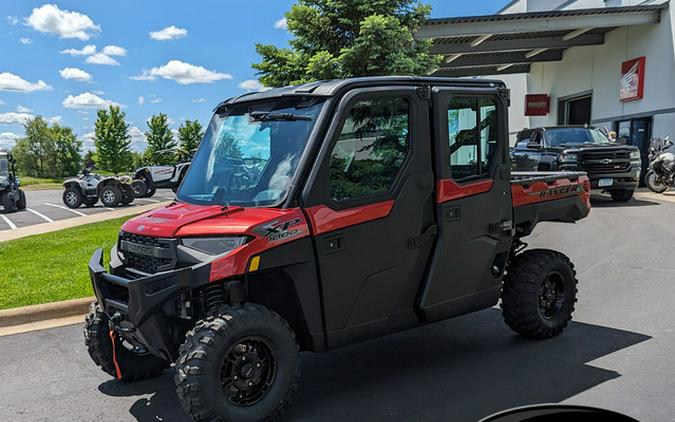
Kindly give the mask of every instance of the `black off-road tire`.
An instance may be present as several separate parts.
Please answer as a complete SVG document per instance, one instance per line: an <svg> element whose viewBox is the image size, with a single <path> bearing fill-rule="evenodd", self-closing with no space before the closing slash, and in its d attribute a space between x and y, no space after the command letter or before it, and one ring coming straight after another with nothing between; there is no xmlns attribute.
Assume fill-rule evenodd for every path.
<svg viewBox="0 0 675 422"><path fill-rule="evenodd" d="M195 328L187 333L185 342L180 348L176 369L175 381L178 397L185 411L196 421L272 421L277 419L290 404L297 387L297 381L299 377L299 349L293 332L286 321L276 313L262 306L251 304L247 304L239 308L225 307L196 324ZM229 362L241 362L242 356L247 354L241 351L248 344L249 339L257 339L268 344L275 358L266 360L276 362L269 389L257 401L247 405L235 404L234 399L225 396L226 387L221 384L221 370L235 367L235 363L228 367ZM237 352L242 353L232 361L225 358L235 356ZM246 381L243 375L239 380L231 383ZM248 362L253 362L254 358L249 357ZM226 374L239 373L225 371ZM230 380L237 379L233 375ZM261 371L266 371L264 365Z"/></svg>
<svg viewBox="0 0 675 422"><path fill-rule="evenodd" d="M91 304L85 320L84 330L85 344L92 359L102 370L115 378L116 374L113 358L112 343L109 334L109 319L95 301ZM140 355L134 353L127 349L117 335L115 339L115 352L122 376L121 381L136 381L151 378L158 375L165 369L169 367L170 362L148 353Z"/></svg>
<svg viewBox="0 0 675 422"><path fill-rule="evenodd" d="M653 192L658 193L663 193L667 191L670 187L670 186L666 184L658 184L656 183L658 176L653 170L649 170L646 174L644 178L645 185Z"/></svg>
<svg viewBox="0 0 675 422"><path fill-rule="evenodd" d="M107 185L100 190L99 197L102 203L106 207L116 207L121 203L122 199L122 193L120 189L116 186L112 185Z"/></svg>
<svg viewBox="0 0 675 422"><path fill-rule="evenodd" d="M617 190L612 190L609 192L612 198L615 202L627 202L633 197L634 191L633 189L619 189Z"/></svg>
<svg viewBox="0 0 675 422"><path fill-rule="evenodd" d="M13 195L10 192L6 191L4 192L0 192L0 201L2 204L5 213L10 213L16 211L16 207L15 202Z"/></svg>
<svg viewBox="0 0 675 422"><path fill-rule="evenodd" d="M69 187L65 189L62 197L64 204L69 208L73 209L78 208L82 205L83 201L83 197L79 189L74 187Z"/></svg>
<svg viewBox="0 0 675 422"><path fill-rule="evenodd" d="M16 202L16 206L18 210L25 210L27 206L27 204L26 197L24 191L20 190L17 191L18 196L18 200Z"/></svg>
<svg viewBox="0 0 675 422"><path fill-rule="evenodd" d="M134 196L138 198L141 198L145 196L147 191L147 186L145 180L139 179L137 179L133 181L131 185L134 192Z"/></svg>
<svg viewBox="0 0 675 422"><path fill-rule="evenodd" d="M539 249L526 251L516 256L509 265L504 281L501 304L504 320L511 329L525 337L543 339L554 337L562 332L572 317L576 300L577 286L578 282L573 265L567 256L555 251ZM563 292L558 294L559 299L550 303L556 303L553 307L556 311L547 316L542 307L546 308L545 294L550 291L545 288L546 282L563 285Z"/></svg>
<svg viewBox="0 0 675 422"><path fill-rule="evenodd" d="M99 198L97 197L85 197L82 202L84 203L82 204L89 208L92 207L98 202Z"/></svg>
<svg viewBox="0 0 675 422"><path fill-rule="evenodd" d="M120 202L122 206L127 206L132 203L135 198L134 190L133 189L131 185L122 185L121 190L122 194L122 198Z"/></svg>

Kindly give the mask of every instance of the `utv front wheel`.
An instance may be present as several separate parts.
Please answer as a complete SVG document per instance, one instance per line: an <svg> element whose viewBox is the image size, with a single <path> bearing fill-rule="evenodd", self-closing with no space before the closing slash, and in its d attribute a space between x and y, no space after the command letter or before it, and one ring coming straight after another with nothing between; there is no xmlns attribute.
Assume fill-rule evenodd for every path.
<svg viewBox="0 0 675 422"><path fill-rule="evenodd" d="M72 209L79 208L83 202L83 198L78 188L70 187L64 191L63 196L63 201L65 205Z"/></svg>
<svg viewBox="0 0 675 422"><path fill-rule="evenodd" d="M116 370L113 359L113 351L112 342L109 332L109 320L107 316L96 303L92 303L85 320L84 333L85 341L90 357L102 370L112 376L116 378ZM141 347L131 345L121 340L119 336L115 336L115 353L122 377L121 381L135 381L150 378L160 374L171 363L151 354Z"/></svg>
<svg viewBox="0 0 675 422"><path fill-rule="evenodd" d="M215 315L198 322L195 328L187 333L185 343L181 346L176 366L175 382L179 399L186 412L195 420L252 421L277 419L292 400L299 375L299 363L298 346L293 332L285 320L274 312L258 305L247 304L240 308L223 308Z"/></svg>
<svg viewBox="0 0 675 422"><path fill-rule="evenodd" d="M526 251L516 256L509 265L504 282L501 305L505 321L509 327L518 333L526 337L542 339L553 337L561 333L571 319L576 299L577 285L576 273L573 265L565 255L555 251L538 249Z"/></svg>

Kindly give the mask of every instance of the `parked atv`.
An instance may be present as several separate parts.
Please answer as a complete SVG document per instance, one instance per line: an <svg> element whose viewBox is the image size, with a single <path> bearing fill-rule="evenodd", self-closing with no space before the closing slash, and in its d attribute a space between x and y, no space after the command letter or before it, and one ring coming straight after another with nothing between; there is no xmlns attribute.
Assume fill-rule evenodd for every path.
<svg viewBox="0 0 675 422"><path fill-rule="evenodd" d="M26 208L26 198L24 192L19 188L20 184L19 180L16 176L15 169L15 159L9 154L4 152L0 152L0 203L3 207L5 212L13 212L17 210L22 210Z"/></svg>
<svg viewBox="0 0 675 422"><path fill-rule="evenodd" d="M70 208L78 208L82 205L89 207L94 206L100 198L103 205L107 207L115 207L119 205L128 205L132 203L135 198L134 192L131 185L132 181L131 177L127 176L121 176L117 177L113 176L104 177L91 172L93 167L89 167L82 170L81 174L77 177L65 180L63 184L65 188L63 195L63 203Z"/></svg>
<svg viewBox="0 0 675 422"><path fill-rule="evenodd" d="M420 77L372 77L318 82L232 98L219 105L174 202L125 222L111 253L109 272L103 266L103 251L97 248L88 265L96 298L85 321L85 344L94 363L119 380L134 381L157 375L174 361L176 392L186 412L197 421L274 421L293 400L299 378L299 350L324 351L494 306L500 298L506 325L526 338L547 339L562 333L573 314L578 282L572 262L559 251L528 249L523 241L539 223L547 221L573 222L589 215L591 182L584 172L509 172L508 91L501 81ZM363 377L377 377L377 368ZM463 380L445 380L461 387Z"/></svg>
<svg viewBox="0 0 675 422"><path fill-rule="evenodd" d="M152 197L158 188L169 188L176 192L186 173L189 167L195 151L193 150L188 152L178 148L158 151L156 154L175 154L178 158L178 162L172 165L145 166L136 170L133 185L136 197ZM144 186L140 182L144 182Z"/></svg>

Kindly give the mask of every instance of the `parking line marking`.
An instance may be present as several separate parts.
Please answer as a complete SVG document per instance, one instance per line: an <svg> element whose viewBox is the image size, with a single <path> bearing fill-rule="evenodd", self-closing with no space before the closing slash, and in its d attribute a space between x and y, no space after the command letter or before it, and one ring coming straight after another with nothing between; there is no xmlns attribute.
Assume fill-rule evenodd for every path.
<svg viewBox="0 0 675 422"><path fill-rule="evenodd" d="M16 225L6 216L4 214L0 214L0 218L2 218L9 226L11 230L17 229Z"/></svg>
<svg viewBox="0 0 675 422"><path fill-rule="evenodd" d="M74 213L81 216L86 216L86 214L82 213L82 212L71 209L64 206L49 203L45 203L45 205L63 209Z"/></svg>
<svg viewBox="0 0 675 422"><path fill-rule="evenodd" d="M161 202L158 200L146 198L136 198L136 200L143 201L147 201L151 202L158 203Z"/></svg>
<svg viewBox="0 0 675 422"><path fill-rule="evenodd" d="M39 212L29 208L26 208L26 210L40 217L48 222L54 222L52 219L46 216Z"/></svg>

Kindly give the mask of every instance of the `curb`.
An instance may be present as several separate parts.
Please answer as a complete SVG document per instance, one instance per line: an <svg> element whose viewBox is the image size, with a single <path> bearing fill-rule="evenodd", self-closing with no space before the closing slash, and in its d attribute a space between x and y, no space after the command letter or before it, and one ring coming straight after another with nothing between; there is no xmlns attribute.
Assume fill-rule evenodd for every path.
<svg viewBox="0 0 675 422"><path fill-rule="evenodd" d="M78 299L14 308L4 310L0 310L0 328L4 328L34 323L53 319L85 315L88 311L89 305L96 300L95 297L86 297Z"/></svg>

